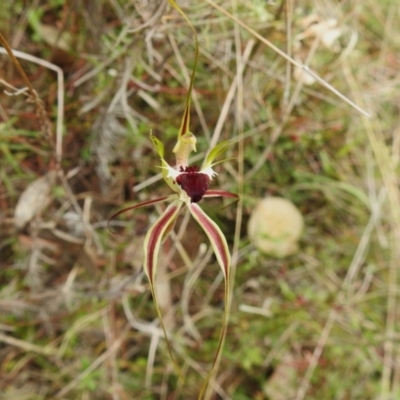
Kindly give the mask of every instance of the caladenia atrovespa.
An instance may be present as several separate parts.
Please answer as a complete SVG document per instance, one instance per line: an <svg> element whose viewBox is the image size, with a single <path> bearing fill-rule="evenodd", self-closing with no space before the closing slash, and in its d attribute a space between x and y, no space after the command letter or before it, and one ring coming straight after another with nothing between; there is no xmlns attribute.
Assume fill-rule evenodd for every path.
<svg viewBox="0 0 400 400"><path fill-rule="evenodd" d="M144 259L143 263L145 272L149 280L150 286L156 309L159 316L169 352L174 365L180 376L180 371L172 354L171 346L164 325L155 288L155 280L158 256L161 244L169 232L182 208L187 207L194 218L206 234L215 254L224 276L224 298L225 306L220 337L212 367L203 385L199 398L202 398L204 392L218 362L222 349L228 322L227 307L229 303L230 283L230 267L231 259L229 249L224 235L218 226L201 208L198 203L203 198L218 197L239 198L236 194L222 190L208 189L212 179L216 174L213 169L215 158L228 148L234 141L226 141L219 144L209 152L201 168L188 165L188 158L191 151L195 151L196 139L194 135L187 130L188 126L184 125L179 132L177 144L174 149L176 156L176 167L172 167L164 160L164 147L161 141L150 133L150 138L161 160L162 175L165 181L175 193L170 195L142 202L119 211L110 218L114 218L127 211L163 202L171 202L149 229L145 237L144 246Z"/></svg>
<svg viewBox="0 0 400 400"><path fill-rule="evenodd" d="M176 144L173 150L176 157L176 163L173 168L164 160L164 144L150 132L150 138L156 151L160 158L163 178L175 194L146 201L123 209L114 214L111 219L127 211L163 202L170 203L147 232L144 243L144 258L143 263L145 272L149 280L151 290L156 309L158 314L172 361L179 375L182 376L172 353L172 348L165 329L155 288L155 278L159 251L162 242L168 234L176 219L182 207L187 207L191 214L206 234L215 254L224 276L224 296L225 306L220 336L215 356L210 370L200 391L199 398L203 398L209 381L215 370L221 354L227 330L230 286L230 276L231 258L225 236L217 225L201 208L198 203L202 198L217 197L239 198L236 194L226 191L209 189L210 183L216 174L212 167L218 163L214 160L230 147L236 140L225 141L215 146L208 154L201 167L189 165L189 156L192 151L196 151L196 136L189 131L191 95L197 63L198 53L198 41L196 32L189 20L174 0L169 0L170 5L180 13L187 22L194 33L195 43L195 51L194 64L187 96L185 108Z"/></svg>

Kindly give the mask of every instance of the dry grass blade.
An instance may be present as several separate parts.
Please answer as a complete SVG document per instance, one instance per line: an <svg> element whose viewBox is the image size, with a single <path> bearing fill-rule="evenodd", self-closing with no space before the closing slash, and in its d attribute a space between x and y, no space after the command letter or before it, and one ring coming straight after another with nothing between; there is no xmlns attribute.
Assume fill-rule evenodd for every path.
<svg viewBox="0 0 400 400"><path fill-rule="evenodd" d="M53 140L52 128L47 113L44 108L42 100L38 96L36 92L33 88L20 65L16 57L41 65L57 73L57 114L56 131L55 154L57 163L60 164L62 159L62 137L63 127L64 105L64 75L62 69L52 63L34 56L10 48L0 32L0 39L2 43L6 48L0 48L0 53L7 54L12 58L14 64L17 68L26 84L32 99L36 106L38 111L38 117L45 133L49 139Z"/></svg>
<svg viewBox="0 0 400 400"><path fill-rule="evenodd" d="M16 347L28 352L32 352L40 354L47 356L53 356L57 355L57 349L49 345L44 347L37 345L21 340L15 338L4 334L0 332L0 342Z"/></svg>
<svg viewBox="0 0 400 400"><path fill-rule="evenodd" d="M263 37L254 30L248 26L239 19L211 0L205 0L205 1L224 14L237 24L241 26L249 32L255 37L265 44L285 59L295 66L303 71L308 74L322 85L327 88L352 107L365 116L370 117L370 113L369 113L362 108L356 104L319 76L306 65L301 64L294 59L290 57L285 53L269 41Z"/></svg>

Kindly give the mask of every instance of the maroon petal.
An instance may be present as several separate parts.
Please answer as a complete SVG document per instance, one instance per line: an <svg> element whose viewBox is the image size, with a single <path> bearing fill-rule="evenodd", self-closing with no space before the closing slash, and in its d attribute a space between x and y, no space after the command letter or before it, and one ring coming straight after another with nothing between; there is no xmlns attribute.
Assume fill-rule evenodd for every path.
<svg viewBox="0 0 400 400"><path fill-rule="evenodd" d="M206 174L198 172L198 167L195 166L191 167L186 167L186 170L181 170L181 174L176 178L176 181L187 194L190 198L192 203L196 203L200 201L208 189L210 180L210 177Z"/></svg>

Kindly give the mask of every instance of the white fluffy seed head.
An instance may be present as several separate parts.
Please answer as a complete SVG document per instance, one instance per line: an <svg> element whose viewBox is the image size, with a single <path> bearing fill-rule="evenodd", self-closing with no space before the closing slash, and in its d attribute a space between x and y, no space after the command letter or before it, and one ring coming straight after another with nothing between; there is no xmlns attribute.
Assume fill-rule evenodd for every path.
<svg viewBox="0 0 400 400"><path fill-rule="evenodd" d="M250 241L261 251L269 255L281 258L288 256L296 252L298 248L298 241L304 226L303 216L293 203L283 198L275 197L269 197L261 200L253 210L248 225L248 233Z"/></svg>

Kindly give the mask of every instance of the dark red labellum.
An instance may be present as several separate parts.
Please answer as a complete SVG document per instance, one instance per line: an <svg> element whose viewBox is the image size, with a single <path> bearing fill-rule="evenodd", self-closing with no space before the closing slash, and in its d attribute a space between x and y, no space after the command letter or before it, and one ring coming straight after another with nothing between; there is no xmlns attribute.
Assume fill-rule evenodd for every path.
<svg viewBox="0 0 400 400"><path fill-rule="evenodd" d="M200 201L208 189L210 180L209 176L203 173L199 172L199 167L195 166L191 166L184 169L181 167L180 171L181 173L176 179L176 181L187 194L190 198L192 203L196 203Z"/></svg>

